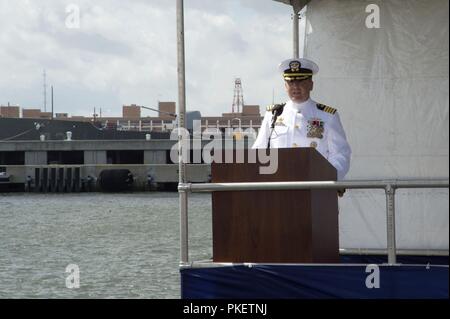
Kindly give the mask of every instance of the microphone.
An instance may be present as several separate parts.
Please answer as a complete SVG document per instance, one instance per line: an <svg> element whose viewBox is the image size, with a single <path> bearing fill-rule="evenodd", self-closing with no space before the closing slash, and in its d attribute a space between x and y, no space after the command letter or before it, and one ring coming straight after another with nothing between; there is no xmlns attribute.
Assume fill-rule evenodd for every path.
<svg viewBox="0 0 450 319"><path fill-rule="evenodd" d="M271 128L274 128L276 121L279 115L281 115L283 111L285 104L286 103L281 103L283 104L275 104L272 108L271 110L273 115L272 119Z"/></svg>
<svg viewBox="0 0 450 319"><path fill-rule="evenodd" d="M268 139L267 150L270 149L270 143L271 137L273 133L275 126L276 121L279 115L281 115L283 111L286 104L287 103L283 103L281 104L276 104L271 107L270 109L271 110L273 115L272 118L271 127L270 125L271 130Z"/></svg>

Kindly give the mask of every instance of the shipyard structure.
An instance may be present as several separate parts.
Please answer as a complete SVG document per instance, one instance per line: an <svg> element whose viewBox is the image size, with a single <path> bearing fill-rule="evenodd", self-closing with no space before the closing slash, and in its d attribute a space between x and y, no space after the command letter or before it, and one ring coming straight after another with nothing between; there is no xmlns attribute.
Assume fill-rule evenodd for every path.
<svg viewBox="0 0 450 319"><path fill-rule="evenodd" d="M21 109L16 106L0 106L0 191L60 192L176 190L178 182L178 164L172 160L178 156L170 153L177 147L177 138L170 134L177 125L174 102L160 102L158 106L158 117L141 117L141 105L123 105L122 117L104 117L94 112L92 117L67 116L68 114L42 112L38 109ZM215 137L220 136L224 146L227 139L234 141L241 139L247 149L256 136L245 134L246 130L251 129L256 133L262 120L258 106L245 105L237 112L226 113L216 117L202 117L199 111L187 112L187 129L192 133L195 125L202 133L211 132ZM210 164L204 163L202 156L199 160L186 166L187 178L190 182L210 182ZM209 142L198 137L197 144L203 146ZM191 133L190 144L193 138Z"/></svg>

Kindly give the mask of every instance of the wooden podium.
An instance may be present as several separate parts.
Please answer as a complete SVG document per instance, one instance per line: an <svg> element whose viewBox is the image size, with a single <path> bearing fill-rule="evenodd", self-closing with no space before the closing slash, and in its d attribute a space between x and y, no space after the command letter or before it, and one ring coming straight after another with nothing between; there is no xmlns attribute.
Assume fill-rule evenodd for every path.
<svg viewBox="0 0 450 319"><path fill-rule="evenodd" d="M337 196L336 190L284 190L282 191L245 191L213 192L212 197L213 249L213 262L294 263L339 263L338 213ZM258 152L254 150L245 150L245 162L241 164L230 164L212 163L212 183L232 182L314 181L337 180L337 170L318 152L313 148L278 149L278 169L275 174L263 175L259 173L260 166L268 166L258 163L248 163L248 152Z"/></svg>

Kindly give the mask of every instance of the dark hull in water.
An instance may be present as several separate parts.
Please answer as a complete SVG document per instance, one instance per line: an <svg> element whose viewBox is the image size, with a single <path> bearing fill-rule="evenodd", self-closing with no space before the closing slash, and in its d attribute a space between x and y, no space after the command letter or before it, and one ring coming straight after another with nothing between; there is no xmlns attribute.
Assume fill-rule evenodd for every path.
<svg viewBox="0 0 450 319"><path fill-rule="evenodd" d="M75 121L40 119L28 119L0 118L0 141L25 140L40 140L40 136L44 135L46 140L65 140L67 131L73 132L71 138L74 140L116 140L139 139L145 139L146 134L151 134L151 139L170 139L170 133L166 132L150 132L122 131L111 129L105 129L94 126L92 123Z"/></svg>

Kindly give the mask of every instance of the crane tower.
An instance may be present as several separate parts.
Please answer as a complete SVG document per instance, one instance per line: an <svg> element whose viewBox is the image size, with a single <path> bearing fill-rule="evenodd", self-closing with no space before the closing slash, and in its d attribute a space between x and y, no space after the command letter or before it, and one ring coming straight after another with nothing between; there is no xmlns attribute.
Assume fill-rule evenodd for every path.
<svg viewBox="0 0 450 319"><path fill-rule="evenodd" d="M243 95L242 83L240 78L236 78L235 80L234 97L232 107L232 113L240 113L243 108L244 104Z"/></svg>

